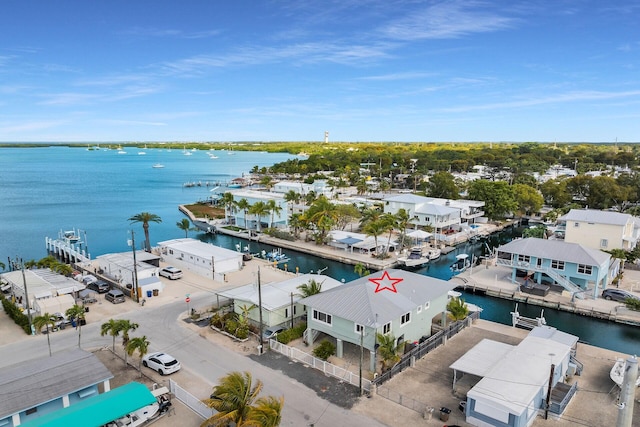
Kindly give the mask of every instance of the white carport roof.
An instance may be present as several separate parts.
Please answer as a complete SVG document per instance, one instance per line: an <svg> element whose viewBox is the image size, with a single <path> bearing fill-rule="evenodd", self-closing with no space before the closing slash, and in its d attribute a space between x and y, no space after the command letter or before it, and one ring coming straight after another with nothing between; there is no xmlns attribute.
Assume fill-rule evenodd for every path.
<svg viewBox="0 0 640 427"><path fill-rule="evenodd" d="M489 402L492 407L514 414L521 414L528 408L534 398L548 382L550 369L552 364L559 366L570 351L571 347L553 340L534 336L527 336L524 340L501 358L471 390L467 393L467 397L485 403Z"/></svg>
<svg viewBox="0 0 640 427"><path fill-rule="evenodd" d="M449 368L462 372L483 377L502 359L514 348L514 346L488 339L483 339L466 353L452 364Z"/></svg>

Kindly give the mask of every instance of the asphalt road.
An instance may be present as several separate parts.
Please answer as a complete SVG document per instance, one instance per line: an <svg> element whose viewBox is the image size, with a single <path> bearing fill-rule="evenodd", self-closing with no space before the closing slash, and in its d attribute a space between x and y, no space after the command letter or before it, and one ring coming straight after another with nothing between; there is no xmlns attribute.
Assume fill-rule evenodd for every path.
<svg viewBox="0 0 640 427"><path fill-rule="evenodd" d="M180 360L183 368L200 379L210 389L220 377L231 371L250 371L254 378L258 378L264 382L263 394L268 395L285 396L285 404L282 416L282 426L300 426L331 427L348 425L353 427L364 426L370 427L383 426L380 422L334 404L323 398L314 390L305 385L324 379L318 377L317 372L310 371L307 379L304 371L297 366L295 378L283 374L284 368L283 362L272 364L273 370L266 361L257 362L251 358L243 356L200 337L197 332L182 326L179 317L186 310L183 300L158 307L141 307L114 317L128 319L141 325L131 336L145 335L150 342L150 351L166 351ZM24 337L13 343L0 346L0 366L7 366L17 362L48 355L46 336L39 335L32 337ZM100 337L100 322L93 322L82 327L82 347L88 349L112 345L111 336ZM52 352L57 352L77 346L78 337L75 331L64 330L51 335ZM193 306L204 305L210 301L211 296L207 293L191 294Z"/></svg>

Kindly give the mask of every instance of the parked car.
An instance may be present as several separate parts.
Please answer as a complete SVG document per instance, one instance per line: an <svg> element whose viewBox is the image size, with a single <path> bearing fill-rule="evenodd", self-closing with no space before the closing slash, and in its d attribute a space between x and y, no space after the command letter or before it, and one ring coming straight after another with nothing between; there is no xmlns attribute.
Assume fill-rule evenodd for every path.
<svg viewBox="0 0 640 427"><path fill-rule="evenodd" d="M605 289L602 293L602 297L608 300L619 301L624 302L628 298L636 299L640 299L635 295L627 291L619 289L614 288Z"/></svg>
<svg viewBox="0 0 640 427"><path fill-rule="evenodd" d="M271 339L275 339L276 335L284 331L285 329L281 327L268 327L270 328L266 328L263 332L263 342L267 342Z"/></svg>
<svg viewBox="0 0 640 427"><path fill-rule="evenodd" d="M173 357L165 353L160 352L156 352L144 356L142 362L143 365L158 372L160 375L164 375L169 374L176 372L181 369L180 363Z"/></svg>
<svg viewBox="0 0 640 427"><path fill-rule="evenodd" d="M87 289L92 290L101 294L107 292L111 289L109 285L106 281L102 280L97 280L97 281L90 283L87 285Z"/></svg>
<svg viewBox="0 0 640 427"><path fill-rule="evenodd" d="M175 267L171 266L168 266L160 270L159 275L171 279L169 280L174 280L179 279L183 276L183 272L179 269Z"/></svg>
<svg viewBox="0 0 640 427"><path fill-rule="evenodd" d="M108 301L112 302L113 304L124 303L125 301L125 297L124 293L120 290L118 289L112 289L105 294L105 299Z"/></svg>
<svg viewBox="0 0 640 427"><path fill-rule="evenodd" d="M90 274L82 277L82 280L83 284L87 285L94 282L98 280L96 277Z"/></svg>

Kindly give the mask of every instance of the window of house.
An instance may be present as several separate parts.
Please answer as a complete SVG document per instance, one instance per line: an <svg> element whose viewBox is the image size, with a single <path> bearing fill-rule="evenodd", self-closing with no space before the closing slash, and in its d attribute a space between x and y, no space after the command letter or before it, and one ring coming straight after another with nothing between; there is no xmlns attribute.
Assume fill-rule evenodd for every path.
<svg viewBox="0 0 640 427"><path fill-rule="evenodd" d="M574 225L574 227L579 227L580 224L577 222L575 222Z"/></svg>
<svg viewBox="0 0 640 427"><path fill-rule="evenodd" d="M558 270L564 270L565 266L565 261L553 260L551 262L551 268Z"/></svg>
<svg viewBox="0 0 640 427"><path fill-rule="evenodd" d="M404 326L406 324L410 322L411 312L407 312L401 317L401 321L400 326Z"/></svg>
<svg viewBox="0 0 640 427"><path fill-rule="evenodd" d="M172 249L169 249L169 254L173 255L172 254L174 253Z"/></svg>
<svg viewBox="0 0 640 427"><path fill-rule="evenodd" d="M288 318L289 316L289 312L288 308L285 308L284 315L285 318Z"/></svg>
<svg viewBox="0 0 640 427"><path fill-rule="evenodd" d="M578 264L578 266L577 270L579 274L583 274L590 275L592 274L592 266L580 264Z"/></svg>
<svg viewBox="0 0 640 427"><path fill-rule="evenodd" d="M543 258L537 258L537 266L539 267L543 266L542 265Z"/></svg>
<svg viewBox="0 0 640 427"><path fill-rule="evenodd" d="M293 307L293 314L296 315L297 313L297 307L295 304Z"/></svg>
<svg viewBox="0 0 640 427"><path fill-rule="evenodd" d="M606 239L601 239L600 246L602 248L607 248L608 246L608 240Z"/></svg>
<svg viewBox="0 0 640 427"><path fill-rule="evenodd" d="M30 415L36 413L37 411L37 407L32 407L34 408L27 409L25 412L26 415Z"/></svg>
<svg viewBox="0 0 640 427"><path fill-rule="evenodd" d="M332 317L331 315L317 310L313 310L313 318L318 321L326 324L331 325L332 323Z"/></svg>
<svg viewBox="0 0 640 427"><path fill-rule="evenodd" d="M518 261L521 262L530 262L530 256L526 255L523 255L519 254L517 258Z"/></svg>
<svg viewBox="0 0 640 427"><path fill-rule="evenodd" d="M364 333L364 326L359 324L355 323L355 333L358 335L360 335Z"/></svg>
<svg viewBox="0 0 640 427"><path fill-rule="evenodd" d="M391 328L392 324L391 322L386 323L388 324L383 325L383 334L387 334L391 332Z"/></svg>
<svg viewBox="0 0 640 427"><path fill-rule="evenodd" d="M419 305L417 308L417 312L418 314L421 313L422 309L422 305Z"/></svg>
<svg viewBox="0 0 640 427"><path fill-rule="evenodd" d="M427 310L428 310L430 306L430 301L427 301L424 306L426 311Z"/></svg>

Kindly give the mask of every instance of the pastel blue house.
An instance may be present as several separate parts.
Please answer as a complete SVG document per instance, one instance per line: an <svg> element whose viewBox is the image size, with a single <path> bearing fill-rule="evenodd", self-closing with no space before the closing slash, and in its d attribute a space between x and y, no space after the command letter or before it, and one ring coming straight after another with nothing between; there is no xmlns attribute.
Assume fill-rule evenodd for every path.
<svg viewBox="0 0 640 427"><path fill-rule="evenodd" d="M55 353L50 357L41 358L25 361L9 366L0 369L0 426L14 427L27 422L98 395L100 385L103 393L110 390L110 379L114 377L109 370L101 363L95 355L80 349L75 349L70 351Z"/></svg>
<svg viewBox="0 0 640 427"><path fill-rule="evenodd" d="M337 357L342 357L345 343L360 347L361 341L363 347L369 351L369 365L371 372L375 370L375 353L377 341L376 334L392 334L398 342L416 342L422 337L431 335L432 322L434 318L442 319L446 314L448 294L456 285L450 282L402 270L390 269L360 278L348 283L306 298L299 302L307 306L308 319L305 339L311 346L319 333L323 333L335 339Z"/></svg>
<svg viewBox="0 0 640 427"><path fill-rule="evenodd" d="M454 370L454 391L458 373L470 374L483 378L468 391L465 409L466 422L474 426L519 427L530 427L541 412L544 412L549 391L549 412L554 416L560 416L576 392L578 383L566 384L564 380L576 373L581 365L575 358L575 351L578 337L559 331L551 327L544 326L534 328L522 342L515 346L487 339L481 341L449 367Z"/></svg>
<svg viewBox="0 0 640 427"><path fill-rule="evenodd" d="M245 199L251 206L259 202L265 203L274 202L278 209L278 212L274 211L266 212L263 216L259 216L252 214L247 210L234 209L226 212L232 216L230 221L239 226L247 229L260 230L267 227L284 228L288 227L288 219L289 213L288 202L284 199L284 195L280 193L250 190L243 190L238 190L230 191L235 202Z"/></svg>
<svg viewBox="0 0 640 427"><path fill-rule="evenodd" d="M592 292L594 298L598 297L599 289L604 289L612 278L618 274L619 264L615 263L612 268L610 255L604 252L586 247L582 245L558 240L551 240L535 238L527 238L514 240L497 248L497 264L512 267L511 281L515 283L518 270L525 271L536 283L541 284L544 280L557 283L575 296L580 298L584 292Z"/></svg>

